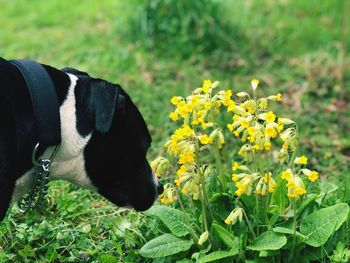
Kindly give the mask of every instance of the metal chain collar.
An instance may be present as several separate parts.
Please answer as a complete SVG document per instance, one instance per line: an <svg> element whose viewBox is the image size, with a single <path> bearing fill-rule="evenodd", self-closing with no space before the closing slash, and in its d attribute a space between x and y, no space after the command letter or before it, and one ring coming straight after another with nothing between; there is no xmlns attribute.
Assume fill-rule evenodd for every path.
<svg viewBox="0 0 350 263"><path fill-rule="evenodd" d="M18 205L20 212L25 213L29 210L36 209L41 209L45 207L47 203L45 196L48 190L48 180L50 172L51 165L54 158L57 153L59 146L55 146L50 158L46 159L39 158L37 161L36 157L36 153L39 147L39 142L34 148L32 154L32 162L34 167L33 176L33 184L29 192L24 195L18 203Z"/></svg>

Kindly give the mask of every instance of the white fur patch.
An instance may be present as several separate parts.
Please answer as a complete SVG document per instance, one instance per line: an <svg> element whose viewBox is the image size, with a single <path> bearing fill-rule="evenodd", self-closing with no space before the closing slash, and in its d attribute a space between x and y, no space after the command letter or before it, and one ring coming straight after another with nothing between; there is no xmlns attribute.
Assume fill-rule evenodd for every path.
<svg viewBox="0 0 350 263"><path fill-rule="evenodd" d="M53 162L51 167L50 180L54 180L63 179L89 189L96 190L96 188L91 182L87 175L85 168L85 162L83 153L84 149L91 137L91 133L87 137L83 137L78 133L76 125L77 124L76 117L76 108L75 89L78 78L72 74L68 74L71 81L66 99L60 107L61 131L61 145ZM12 201L17 201L20 197L31 189L32 183L32 176L33 168L27 172L16 181L16 185L14 193L12 197ZM42 156L48 158L51 154L54 148L55 147L49 147Z"/></svg>

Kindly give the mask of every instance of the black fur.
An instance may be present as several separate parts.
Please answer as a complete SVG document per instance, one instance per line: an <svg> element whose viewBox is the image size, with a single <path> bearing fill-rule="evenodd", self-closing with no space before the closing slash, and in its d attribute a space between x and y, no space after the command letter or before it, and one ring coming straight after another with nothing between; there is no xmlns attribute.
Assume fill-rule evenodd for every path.
<svg viewBox="0 0 350 263"><path fill-rule="evenodd" d="M146 158L146 153L152 141L145 122L137 108L127 94L119 85L113 84L101 79L91 77L86 73L70 68L59 70L48 65L44 65L54 84L58 95L60 106L64 101L67 95L70 79L66 72L75 75L79 78L75 89L77 127L79 134L84 137L92 133L91 138L84 150L85 166L88 176L100 194L119 206L130 205L139 210L148 209L153 203L157 195L157 186L153 181L151 169ZM29 95L23 78L17 69L6 60L0 58L0 119L1 123L0 130L0 220L3 218L8 208L16 180L26 172L32 168L31 157L32 150L38 139L34 124L32 107ZM46 149L40 149L41 153Z"/></svg>

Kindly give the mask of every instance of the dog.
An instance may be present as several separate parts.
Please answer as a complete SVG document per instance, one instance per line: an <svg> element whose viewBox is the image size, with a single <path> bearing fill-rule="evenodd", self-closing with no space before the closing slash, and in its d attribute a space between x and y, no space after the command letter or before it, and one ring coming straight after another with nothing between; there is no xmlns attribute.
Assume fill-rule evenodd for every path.
<svg viewBox="0 0 350 263"><path fill-rule="evenodd" d="M53 83L58 98L61 135L61 142L56 155L52 163L49 180L63 179L88 189L95 191L118 206L133 208L138 211L144 211L151 207L158 195L162 193L163 187L154 175L146 158L147 151L151 144L151 137L146 124L140 112L126 92L118 84L114 84L102 79L93 77L87 73L73 68L58 69L48 65L41 64L45 69ZM20 200L33 186L33 174L32 153L38 139L38 135L35 127L32 104L26 82L19 70L6 59L0 58L0 212L1 221L12 203ZM53 149L53 145L44 149L39 149L39 156L49 156Z"/></svg>

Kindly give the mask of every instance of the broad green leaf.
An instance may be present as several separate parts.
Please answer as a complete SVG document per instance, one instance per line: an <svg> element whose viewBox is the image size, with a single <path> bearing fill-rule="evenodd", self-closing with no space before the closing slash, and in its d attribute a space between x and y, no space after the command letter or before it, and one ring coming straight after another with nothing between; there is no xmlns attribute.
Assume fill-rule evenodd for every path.
<svg viewBox="0 0 350 263"><path fill-rule="evenodd" d="M118 262L118 258L114 257L116 256L108 255L102 255L100 259L101 263L116 263Z"/></svg>
<svg viewBox="0 0 350 263"><path fill-rule="evenodd" d="M279 178L277 181L277 186L271 196L271 207L273 207L273 209L269 212L280 214L278 215L283 215L285 207L288 205L287 190L285 183L282 183L282 179Z"/></svg>
<svg viewBox="0 0 350 263"><path fill-rule="evenodd" d="M247 247L249 249L258 251L267 250L277 250L283 247L287 242L287 238L282 234L276 233L271 231L267 231L263 233L253 241L251 245Z"/></svg>
<svg viewBox="0 0 350 263"><path fill-rule="evenodd" d="M277 227L273 228L273 230L275 233L287 234L294 235L294 230L290 228L282 227ZM303 239L304 239L308 238L299 232L297 231L296 231L295 234L297 236Z"/></svg>
<svg viewBox="0 0 350 263"><path fill-rule="evenodd" d="M162 221L169 229L174 235L181 237L186 235L190 233L187 226L185 222L186 222L185 215L180 211L176 209L167 206L163 206L157 205L159 206L154 206L145 212L146 215L151 217L155 217Z"/></svg>
<svg viewBox="0 0 350 263"><path fill-rule="evenodd" d="M272 257L280 254L280 251L278 250L264 250L259 252L259 257Z"/></svg>
<svg viewBox="0 0 350 263"><path fill-rule="evenodd" d="M196 263L199 260L197 259L203 256L209 251L210 251L211 247L210 243L206 248L192 254L191 259L195 260Z"/></svg>
<svg viewBox="0 0 350 263"><path fill-rule="evenodd" d="M180 252L189 250L192 245L193 245L193 241L191 240L184 240L171 234L166 233L156 238L151 240L143 246L140 250L141 257L142 256L148 258L155 258L164 257L176 254Z"/></svg>
<svg viewBox="0 0 350 263"><path fill-rule="evenodd" d="M233 233L225 229L225 228L214 222L212 225L212 228L218 236L229 248L233 248L238 246L238 243Z"/></svg>
<svg viewBox="0 0 350 263"><path fill-rule="evenodd" d="M194 262L190 259L185 259L187 258L176 261L176 263L192 263Z"/></svg>
<svg viewBox="0 0 350 263"><path fill-rule="evenodd" d="M238 248L234 248L229 251L216 251L209 254L203 257L198 260L198 263L203 263L210 262L221 259L234 256L238 254Z"/></svg>
<svg viewBox="0 0 350 263"><path fill-rule="evenodd" d="M315 194L310 194L305 197L307 198L305 198L297 209L296 214L299 215L304 209L306 207L312 203L317 197L317 195Z"/></svg>
<svg viewBox="0 0 350 263"><path fill-rule="evenodd" d="M333 206L321 209L309 215L301 220L300 227L300 231L303 235L307 236L308 239L304 241L307 244L314 247L318 247L323 245L335 231L337 231L340 227L346 220L348 216L349 212L349 206L345 203L341 203Z"/></svg>

